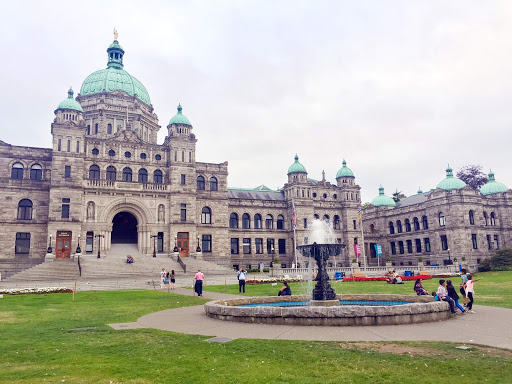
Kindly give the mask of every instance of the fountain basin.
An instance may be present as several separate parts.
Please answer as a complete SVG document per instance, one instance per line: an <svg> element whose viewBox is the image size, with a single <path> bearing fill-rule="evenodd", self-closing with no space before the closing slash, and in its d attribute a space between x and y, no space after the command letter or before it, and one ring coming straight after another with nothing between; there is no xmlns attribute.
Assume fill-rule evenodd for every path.
<svg viewBox="0 0 512 384"><path fill-rule="evenodd" d="M326 326L355 326L396 325L445 320L450 318L448 302L435 302L432 296L419 296L383 294L345 294L336 296L336 300L373 301L398 302L404 304L398 305L360 305L322 306L254 306L248 307L243 305L252 304L308 301L310 296L253 297L209 302L205 304L206 315L212 318L229 321L281 325Z"/></svg>

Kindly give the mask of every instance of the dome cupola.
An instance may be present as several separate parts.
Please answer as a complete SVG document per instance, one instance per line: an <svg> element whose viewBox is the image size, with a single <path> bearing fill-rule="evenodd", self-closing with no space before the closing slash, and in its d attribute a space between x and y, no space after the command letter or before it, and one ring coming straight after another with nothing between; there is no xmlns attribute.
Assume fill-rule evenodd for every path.
<svg viewBox="0 0 512 384"><path fill-rule="evenodd" d="M80 112L84 112L80 104L73 97L74 93L71 87L68 91L68 97L65 99L58 105L57 110L71 110Z"/></svg>
<svg viewBox="0 0 512 384"><path fill-rule="evenodd" d="M352 171L346 166L346 163L345 158L342 163L342 168L338 171L336 175L336 179L344 177L350 177L354 178L355 177Z"/></svg>
<svg viewBox="0 0 512 384"><path fill-rule="evenodd" d="M438 183L437 188L445 190L458 190L463 188L467 185L466 184L465 182L453 176L453 170L448 164L448 168L446 170L446 178L440 182Z"/></svg>
<svg viewBox="0 0 512 384"><path fill-rule="evenodd" d="M179 124L184 125L191 126L191 125L188 119L185 115L182 114L182 107L180 103L177 108L177 114L170 119L169 124L170 125L175 124Z"/></svg>
<svg viewBox="0 0 512 384"><path fill-rule="evenodd" d="M295 158L295 162L290 166L288 170L288 174L295 173L307 173L307 172L304 166L299 162L299 158L297 154L296 154Z"/></svg>
<svg viewBox="0 0 512 384"><path fill-rule="evenodd" d="M372 205L377 207L382 206L396 206L396 202L391 198L385 195L384 193L384 189L381 184L379 191L379 195L372 200L371 203Z"/></svg>
<svg viewBox="0 0 512 384"><path fill-rule="evenodd" d="M508 189L504 184L496 181L494 175L494 174L491 169L489 175L488 173L489 178L488 182L480 188L480 193L485 196L493 194L502 193L506 192Z"/></svg>

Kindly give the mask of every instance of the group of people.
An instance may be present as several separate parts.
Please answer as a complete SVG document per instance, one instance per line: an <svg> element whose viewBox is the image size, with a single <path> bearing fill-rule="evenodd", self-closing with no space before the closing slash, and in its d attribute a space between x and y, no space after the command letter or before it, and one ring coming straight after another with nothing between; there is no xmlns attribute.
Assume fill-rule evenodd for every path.
<svg viewBox="0 0 512 384"><path fill-rule="evenodd" d="M391 270L387 272L386 277L386 282L389 284L403 284L402 278L400 276L395 270L391 271Z"/></svg>
<svg viewBox="0 0 512 384"><path fill-rule="evenodd" d="M455 315L458 308L462 314L469 313L475 313L472 308L474 301L474 282L481 280L484 278L473 279L471 275L468 275L466 270L462 270L460 287L459 291L463 298L463 307L459 302L460 297L457 292L451 280L440 279L437 291L431 294L436 298L436 301L446 301L449 305L451 313ZM421 278L418 278L415 283L414 289L417 295L429 295L429 292L423 287Z"/></svg>
<svg viewBox="0 0 512 384"><path fill-rule="evenodd" d="M160 277L161 281L160 288L162 288L166 287L169 289L174 290L175 288L175 273L172 269L170 273L165 271L165 268L162 268L162 270L160 273Z"/></svg>

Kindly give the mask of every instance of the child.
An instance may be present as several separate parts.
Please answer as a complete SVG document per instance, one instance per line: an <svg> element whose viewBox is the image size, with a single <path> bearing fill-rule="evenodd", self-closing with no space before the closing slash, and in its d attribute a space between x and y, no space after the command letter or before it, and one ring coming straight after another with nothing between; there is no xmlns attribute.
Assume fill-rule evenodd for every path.
<svg viewBox="0 0 512 384"><path fill-rule="evenodd" d="M439 282L439 287L437 291L437 296L438 296L440 300L448 302L452 315L456 314L455 308L455 304L453 300L448 294L446 287L446 282L444 279L440 279Z"/></svg>
<svg viewBox="0 0 512 384"><path fill-rule="evenodd" d="M478 278L480 279L473 280L471 275L467 276L467 280L468 279L464 287L466 291L467 296L470 300L468 304L467 303L468 313L476 313L476 312L472 310L473 303L474 301L473 297L474 293L473 283L480 280L483 280L483 278Z"/></svg>
<svg viewBox="0 0 512 384"><path fill-rule="evenodd" d="M459 297L453 285L452 284L451 280L447 280L447 284L446 289L447 287L448 296L452 298L454 300L455 306L459 309L460 309L462 314L466 313L466 312L463 307L459 304L458 299L459 301Z"/></svg>
<svg viewBox="0 0 512 384"><path fill-rule="evenodd" d="M464 306L467 306L469 299L467 299L465 290L464 286L466 283L468 279L467 277L467 273L466 269L461 269L461 276L460 292L463 298L462 303L463 301Z"/></svg>

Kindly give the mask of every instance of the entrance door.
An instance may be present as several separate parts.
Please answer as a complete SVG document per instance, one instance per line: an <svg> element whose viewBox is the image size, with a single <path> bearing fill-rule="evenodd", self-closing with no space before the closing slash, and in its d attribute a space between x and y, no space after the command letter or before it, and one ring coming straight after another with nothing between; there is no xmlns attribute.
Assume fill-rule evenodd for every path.
<svg viewBox="0 0 512 384"><path fill-rule="evenodd" d="M137 221L136 217L132 214L128 212L120 212L114 216L113 221L113 227L111 235L111 243L137 243Z"/></svg>
<svg viewBox="0 0 512 384"><path fill-rule="evenodd" d="M93 251L94 237L94 233L92 232L87 232L86 237L86 253L92 253Z"/></svg>
<svg viewBox="0 0 512 384"><path fill-rule="evenodd" d="M163 232L158 232L157 243L157 252L163 252L163 240L164 236Z"/></svg>
<svg viewBox="0 0 512 384"><path fill-rule="evenodd" d="M58 231L56 238L56 259L69 259L71 252L71 247L72 231Z"/></svg>
<svg viewBox="0 0 512 384"><path fill-rule="evenodd" d="M189 233L179 232L177 235L177 245L181 257L188 257L189 253Z"/></svg>

